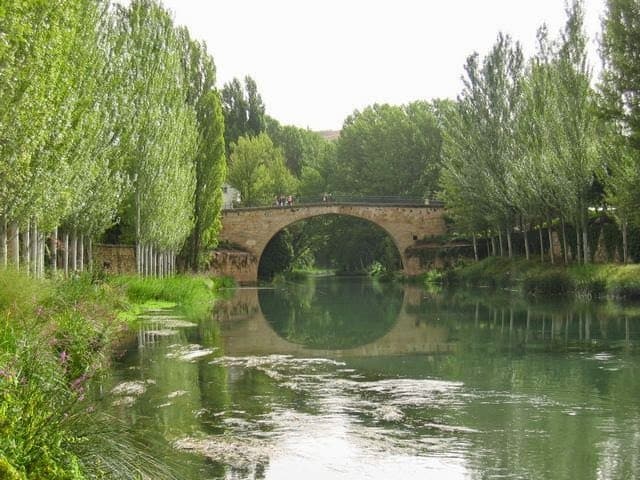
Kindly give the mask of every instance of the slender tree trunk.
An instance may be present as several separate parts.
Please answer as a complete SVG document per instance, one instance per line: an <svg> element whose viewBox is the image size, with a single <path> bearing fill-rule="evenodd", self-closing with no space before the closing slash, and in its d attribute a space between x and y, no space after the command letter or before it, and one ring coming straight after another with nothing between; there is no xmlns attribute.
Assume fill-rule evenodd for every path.
<svg viewBox="0 0 640 480"><path fill-rule="evenodd" d="M0 216L0 263L5 270L8 265L8 247L7 226L7 222L5 216Z"/></svg>
<svg viewBox="0 0 640 480"><path fill-rule="evenodd" d="M503 243L502 232L500 228L498 230L499 247L500 255L502 258L504 255L504 250Z"/></svg>
<svg viewBox="0 0 640 480"><path fill-rule="evenodd" d="M39 257L40 261L39 262L39 274L42 279L45 275L45 256L46 238L45 234L41 232L39 239L40 250Z"/></svg>
<svg viewBox="0 0 640 480"><path fill-rule="evenodd" d="M511 232L509 228L506 230L507 244L508 254L508 258L512 258L513 256L512 245Z"/></svg>
<svg viewBox="0 0 640 480"><path fill-rule="evenodd" d="M138 275L144 276L144 262L143 257L144 253L143 249L141 245L141 214L140 197L140 193L138 188L136 185L136 249L138 261L137 267L138 269Z"/></svg>
<svg viewBox="0 0 640 480"><path fill-rule="evenodd" d="M568 245L566 233L566 227L563 215L559 218L561 219L562 234L564 261L565 265L568 265L569 263L568 249Z"/></svg>
<svg viewBox="0 0 640 480"><path fill-rule="evenodd" d="M522 225L523 237L525 250L525 254L526 260L530 260L530 249L528 237L528 231L527 226L523 221Z"/></svg>
<svg viewBox="0 0 640 480"><path fill-rule="evenodd" d="M71 268L74 275L77 273L78 265L77 259L79 254L77 253L78 247L78 242L77 233L75 229L73 229L71 237L70 253L71 259Z"/></svg>
<svg viewBox="0 0 640 480"><path fill-rule="evenodd" d="M78 240L79 241L78 246L78 263L79 271L82 272L84 271L84 234L80 234Z"/></svg>
<svg viewBox="0 0 640 480"><path fill-rule="evenodd" d="M552 225L552 221L550 217L549 216L547 220L548 224L548 231L549 249L549 253L550 263L553 264L555 263L555 258L553 246L553 236Z"/></svg>
<svg viewBox="0 0 640 480"><path fill-rule="evenodd" d="M142 255L141 246L139 241L136 241L136 251L135 249L136 255L136 271L138 275L140 275L142 271Z"/></svg>
<svg viewBox="0 0 640 480"><path fill-rule="evenodd" d="M66 230L63 235L64 249L63 257L64 269L64 274L65 278L69 278L69 249L70 247L69 234Z"/></svg>
<svg viewBox="0 0 640 480"><path fill-rule="evenodd" d="M497 256L497 247L496 243L495 236L492 235L491 238L491 244L492 252L492 256Z"/></svg>
<svg viewBox="0 0 640 480"><path fill-rule="evenodd" d="M576 224L576 262L579 264L583 263L582 262L582 238L580 230L580 224L579 220Z"/></svg>
<svg viewBox="0 0 640 480"><path fill-rule="evenodd" d="M539 239L540 249L541 263L544 263L544 246L542 230L542 225L540 225L538 229L539 231Z"/></svg>
<svg viewBox="0 0 640 480"><path fill-rule="evenodd" d="M88 236L88 243L87 247L88 249L87 253L88 267L90 273L93 273L93 257L92 242L92 238Z"/></svg>
<svg viewBox="0 0 640 480"><path fill-rule="evenodd" d="M583 208L581 213L582 227L583 246L584 264L587 264L591 262L590 255L590 249L588 239L588 228L587 209Z"/></svg>
<svg viewBox="0 0 640 480"><path fill-rule="evenodd" d="M24 265L24 271L28 276L30 272L30 223L28 223L24 230L22 236L22 262Z"/></svg>
<svg viewBox="0 0 640 480"><path fill-rule="evenodd" d="M13 265L16 270L19 270L20 266L19 229L18 224L14 222L10 222L8 226L8 249L9 263Z"/></svg>
<svg viewBox="0 0 640 480"><path fill-rule="evenodd" d="M56 226L50 236L50 263L51 273L52 277L55 277L57 272L57 245L58 233L58 229Z"/></svg>
<svg viewBox="0 0 640 480"><path fill-rule="evenodd" d="M623 263L626 265L628 262L628 223L625 219L622 223L622 237L623 259Z"/></svg>
<svg viewBox="0 0 640 480"><path fill-rule="evenodd" d="M39 265L40 261L39 256L39 234L38 230L37 221L34 220L31 225L31 249L32 265L31 269L34 278L38 278L39 272Z"/></svg>
<svg viewBox="0 0 640 480"><path fill-rule="evenodd" d="M478 252L477 241L475 232L473 232L472 235L473 248L474 252L474 256L476 263L479 259Z"/></svg>

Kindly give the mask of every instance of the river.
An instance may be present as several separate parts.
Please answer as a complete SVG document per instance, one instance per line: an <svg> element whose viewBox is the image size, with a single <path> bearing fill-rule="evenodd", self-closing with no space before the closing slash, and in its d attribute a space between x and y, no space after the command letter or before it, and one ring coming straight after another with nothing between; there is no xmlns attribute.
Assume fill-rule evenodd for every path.
<svg viewBox="0 0 640 480"><path fill-rule="evenodd" d="M115 366L113 376L106 382L99 408L127 422L140 442L154 447L149 454L166 464L178 479L568 479L640 479L640 307L606 302L544 300L526 301L514 292L487 290L425 290L419 287L377 283L368 279L315 278L274 288L238 289L232 297L216 304L213 317L192 323L168 311L147 313L136 341Z"/></svg>

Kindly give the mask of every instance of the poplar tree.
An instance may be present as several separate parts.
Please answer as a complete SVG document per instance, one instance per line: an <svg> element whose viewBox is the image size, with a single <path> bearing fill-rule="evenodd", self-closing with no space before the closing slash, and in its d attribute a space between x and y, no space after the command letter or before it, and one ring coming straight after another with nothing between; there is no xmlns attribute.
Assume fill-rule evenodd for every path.
<svg viewBox="0 0 640 480"><path fill-rule="evenodd" d="M207 53L206 46L190 39L186 31L182 31L184 47L185 69L188 87L188 103L195 109L198 128L198 143L197 152L194 158L195 184L193 203L193 228L186 243L183 252L190 267L195 270L199 267L201 257L205 250L214 248L217 242L217 235L221 227L220 217L222 205L221 187L226 175L226 165L224 135L224 121L220 97L215 88L215 67L212 57Z"/></svg>
<svg viewBox="0 0 640 480"><path fill-rule="evenodd" d="M640 45L640 2L636 0L607 0L602 35L601 50L604 66L600 90L604 100L601 104L601 108L606 117L617 122L622 129L622 133L627 137L634 148L640 149L640 58L638 54L638 45Z"/></svg>

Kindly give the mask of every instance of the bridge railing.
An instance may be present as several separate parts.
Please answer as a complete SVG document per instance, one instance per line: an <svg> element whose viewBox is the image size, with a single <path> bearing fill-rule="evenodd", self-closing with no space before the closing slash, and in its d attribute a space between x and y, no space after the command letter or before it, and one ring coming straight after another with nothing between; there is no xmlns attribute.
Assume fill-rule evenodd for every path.
<svg viewBox="0 0 640 480"><path fill-rule="evenodd" d="M414 196L369 196L347 195L319 195L313 196L292 197L292 206L325 204L360 205L427 205L437 207L441 207L444 205L441 201L424 197ZM275 199L269 204L264 204L247 206L240 203L233 205L233 209L245 208L286 207L290 205L285 201L284 205L279 205Z"/></svg>

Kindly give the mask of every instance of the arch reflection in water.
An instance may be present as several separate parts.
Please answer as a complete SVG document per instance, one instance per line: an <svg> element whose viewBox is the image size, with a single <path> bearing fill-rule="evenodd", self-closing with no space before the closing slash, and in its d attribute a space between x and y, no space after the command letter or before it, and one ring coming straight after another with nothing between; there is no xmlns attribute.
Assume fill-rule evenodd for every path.
<svg viewBox="0 0 640 480"><path fill-rule="evenodd" d="M374 282L369 279L309 277L306 281L289 285L285 289L259 290L259 300L261 309L266 319L277 334L287 341L313 349L339 350L353 348L371 343L387 334L396 323L403 304L404 290L395 284Z"/></svg>

